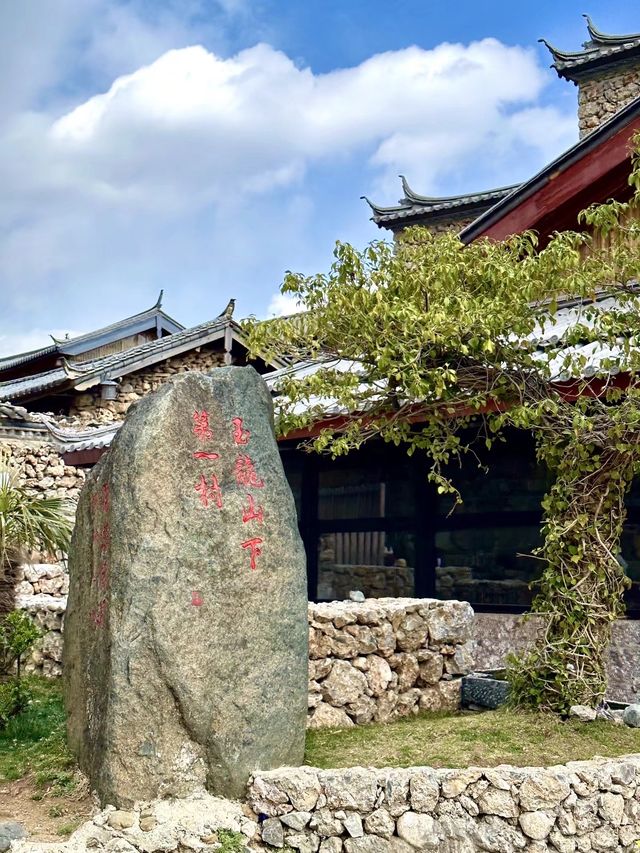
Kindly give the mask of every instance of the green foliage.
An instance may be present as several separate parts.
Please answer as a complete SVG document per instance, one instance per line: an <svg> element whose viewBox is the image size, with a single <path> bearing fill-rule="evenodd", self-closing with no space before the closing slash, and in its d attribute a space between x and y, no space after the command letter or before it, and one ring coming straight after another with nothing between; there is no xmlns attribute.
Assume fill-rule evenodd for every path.
<svg viewBox="0 0 640 853"><path fill-rule="evenodd" d="M25 709L32 697L29 687L22 678L21 667L22 658L32 647L41 634L28 615L19 611L14 611L0 620L0 680L0 712L0 729L6 727L10 719Z"/></svg>
<svg viewBox="0 0 640 853"><path fill-rule="evenodd" d="M68 503L58 498L45 498L32 496L18 484L17 476L6 461L2 462L0 456L0 561L5 562L21 550L36 548L51 554L68 551L73 524L72 515Z"/></svg>
<svg viewBox="0 0 640 853"><path fill-rule="evenodd" d="M4 617L0 622L0 677L10 675L16 668L19 676L22 658L30 650L41 635L40 631L26 613L16 610Z"/></svg>
<svg viewBox="0 0 640 853"><path fill-rule="evenodd" d="M32 773L40 789L51 789L52 793L61 793L71 790L76 784L73 759L67 747L64 709L60 684L51 680L26 678L22 682L28 689L32 697L29 703L22 712L11 718L6 728L0 728L0 780L20 779Z"/></svg>
<svg viewBox="0 0 640 853"><path fill-rule="evenodd" d="M426 452L430 459L429 477L441 492L457 493L447 471L479 441L489 447L511 426L534 433L539 455L558 477L545 502L544 572L535 609L543 613L549 626L531 655L510 669L517 700L560 711L575 703L593 703L604 691L604 655L612 620L622 613L621 596L625 583L617 558L624 513L624 494L640 459L640 399L635 377L640 369L640 157L635 153L630 181L635 193L631 201L591 207L580 217L592 231L555 233L542 249L535 234L527 232L498 243L484 238L464 247L454 233L434 235L419 227L405 230L394 245L376 240L362 251L338 242L330 272L313 276L288 273L282 288L301 304L304 313L247 326L252 354L323 362L312 374L285 374L278 384L278 428L281 434L310 430L309 448L337 457L358 448L372 438ZM598 366L585 375L587 346L603 354ZM573 305L575 315L568 329L558 321L558 312ZM632 377L629 383L617 382L616 373Z"/></svg>
<svg viewBox="0 0 640 853"><path fill-rule="evenodd" d="M246 848L246 838L240 833L225 829L221 829L217 831L218 840L221 845L219 849L221 853L242 853Z"/></svg>

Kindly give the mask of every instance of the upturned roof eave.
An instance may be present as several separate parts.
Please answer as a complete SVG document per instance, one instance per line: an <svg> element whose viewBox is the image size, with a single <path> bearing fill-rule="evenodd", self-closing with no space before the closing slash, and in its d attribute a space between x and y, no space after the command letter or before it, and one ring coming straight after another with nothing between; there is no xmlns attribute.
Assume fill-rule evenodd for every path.
<svg viewBox="0 0 640 853"><path fill-rule="evenodd" d="M221 317L171 335L139 345L123 352L86 362L79 362L38 375L0 383L0 401L32 400L47 396L52 392L77 391L87 390L105 381L110 381L212 342L224 339L227 329L231 330L232 340L247 348L248 343L241 326L232 319ZM285 366L285 361L278 360L273 366ZM33 381L41 378L41 382Z"/></svg>
<svg viewBox="0 0 640 853"><path fill-rule="evenodd" d="M421 196L414 192L406 193L404 198L399 205L390 207L382 207L374 204L367 198L363 196L373 211L372 220L380 227L400 227L403 223L428 218L432 221L436 221L475 212L480 208L488 208L505 197L520 185L511 185L481 192L456 195L437 198L433 197ZM410 190L405 178L402 185Z"/></svg>

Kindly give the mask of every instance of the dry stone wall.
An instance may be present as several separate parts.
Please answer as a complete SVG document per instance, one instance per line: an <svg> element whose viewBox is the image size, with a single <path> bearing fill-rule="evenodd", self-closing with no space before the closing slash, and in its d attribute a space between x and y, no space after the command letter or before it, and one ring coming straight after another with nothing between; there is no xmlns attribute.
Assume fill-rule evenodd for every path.
<svg viewBox="0 0 640 853"><path fill-rule="evenodd" d="M387 721L423 710L456 710L460 704L460 676L470 671L473 665L472 608L465 602L402 598L398 599L372 599L361 602L335 602L309 605L309 685L310 727L343 726Z"/></svg>
<svg viewBox="0 0 640 853"><path fill-rule="evenodd" d="M622 108L640 95L640 68L632 68L622 72L619 70L583 81L579 85L578 109L579 133L581 138L600 126Z"/></svg>
<svg viewBox="0 0 640 853"><path fill-rule="evenodd" d="M384 599L361 602L309 603L309 707L308 726L313 727L348 727L373 721L384 722L424 710L456 710L460 704L460 677L472 669L474 644L472 640L473 612L467 603L411 599ZM27 664L27 670L48 677L58 677L62 671L62 636L68 579L59 566L25 566L19 588L18 605L32 616L44 634ZM57 589L48 595L39 591L56 585Z"/></svg>
<svg viewBox="0 0 640 853"><path fill-rule="evenodd" d="M336 770L285 768L255 775L249 783L249 802L260 821L261 838L268 849L292 848L303 853L408 853L417 851L445 853L470 853L475 850L508 853L515 851L574 853L578 851L635 851L640 834L640 755L581 762L547 768L519 768L508 766L454 770L417 767L402 769L351 768Z"/></svg>
<svg viewBox="0 0 640 853"><path fill-rule="evenodd" d="M17 606L29 614L41 632L41 637L25 663L25 671L34 674L46 677L55 678L62 675L62 657L64 617L66 606L66 596L62 596L39 593L27 595L19 595L17 599Z"/></svg>
<svg viewBox="0 0 640 853"><path fill-rule="evenodd" d="M70 411L68 421L77 425L104 424L122 420L131 405L149 393L156 390L169 379L178 374L190 371L208 371L223 364L224 353L203 349L199 352L195 350L166 360L145 370L141 370L123 377L118 387L116 401L102 401L99 386L84 394L78 395Z"/></svg>
<svg viewBox="0 0 640 853"><path fill-rule="evenodd" d="M84 469L66 465L56 450L47 444L27 444L17 441L0 443L0 448L9 458L10 463L17 472L19 481L31 494L47 497L56 497L76 502L87 475Z"/></svg>

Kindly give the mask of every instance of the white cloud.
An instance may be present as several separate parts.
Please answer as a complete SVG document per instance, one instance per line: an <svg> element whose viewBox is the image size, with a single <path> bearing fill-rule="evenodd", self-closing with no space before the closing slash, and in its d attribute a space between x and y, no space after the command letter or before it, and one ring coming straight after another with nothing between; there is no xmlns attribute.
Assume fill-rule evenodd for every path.
<svg viewBox="0 0 640 853"><path fill-rule="evenodd" d="M0 291L12 310L27 313L36 292L68 296L91 283L96 298L130 297L136 286L154 289L175 244L187 247L182 264L172 256L184 292L188 286L185 273L197 245L197 260L224 270L229 246L243 246L236 269L261 270L261 256L273 255L274 232L295 233L299 215L308 217L301 240L312 241L314 224L308 213L296 213L290 197L310 197L310 174L350 167L365 175L368 185L353 188L354 205L362 190L374 191L382 202L397 197L397 172L406 173L417 191L430 192L462 179L475 182L469 190L524 177L522 149L537 166L574 140L574 119L553 108L540 108L537 102L549 76L538 64L534 52L488 39L467 45L443 44L430 51L415 47L375 55L357 66L319 75L263 42L226 59L198 45L169 50L150 62L159 50L189 35L175 23L138 30L134 44L122 37L128 30L127 8L114 10L105 40L92 42L90 54L105 67L122 68L139 55L147 64L117 78L107 90L55 115L33 109L16 113L0 134ZM245 208L272 198L272 206L258 229ZM278 256L267 276L294 264L296 260ZM245 3L220 0L218 7L241 14ZM236 230L226 243L210 232L225 220L218 233ZM244 300L248 313L261 308ZM86 322L75 313L69 322ZM139 311L138 302L125 307Z"/></svg>
<svg viewBox="0 0 640 853"><path fill-rule="evenodd" d="M467 46L446 44L429 51L415 47L374 56L356 67L318 75L297 66L287 56L263 43L225 60L198 46L168 51L152 63L115 80L108 92L91 98L45 127L36 128L37 142L32 137L34 127L13 127L13 142L32 154L30 181L32 192L72 192L102 204L152 208L160 203L175 211L215 203L222 194L262 193L299 182L311 164L356 153L381 171L382 177L405 170L415 181L431 181L459 167L461 160L496 144L509 155L524 142L545 151L550 148L548 129L553 127L553 143L569 140L574 123L551 108L535 113L536 122L528 121L530 107L543 89L545 77L531 52L487 39ZM527 132L535 125L537 132L532 138Z"/></svg>
<svg viewBox="0 0 640 853"><path fill-rule="evenodd" d="M59 340L63 340L67 335L72 338L84 333L80 331L64 330L57 329L52 331L46 331L42 329L34 329L24 333L6 334L0 334L0 357L22 353L52 345L53 341L51 336Z"/></svg>
<svg viewBox="0 0 640 853"><path fill-rule="evenodd" d="M277 293L272 296L267 309L267 317L280 316L287 316L295 313L299 313L302 309L301 305L295 297L290 294Z"/></svg>

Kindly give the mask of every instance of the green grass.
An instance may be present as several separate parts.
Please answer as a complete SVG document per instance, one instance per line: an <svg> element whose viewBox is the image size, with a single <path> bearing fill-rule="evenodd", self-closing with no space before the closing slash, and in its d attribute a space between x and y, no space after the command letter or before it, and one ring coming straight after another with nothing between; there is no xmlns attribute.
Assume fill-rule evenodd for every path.
<svg viewBox="0 0 640 853"><path fill-rule="evenodd" d="M61 685L56 681L34 678L27 681L33 691L33 700L23 712L11 720L6 728L0 732L0 781L18 780L32 773L37 787L62 793L75 788L75 765L66 745L65 716L63 705Z"/></svg>
<svg viewBox="0 0 640 853"><path fill-rule="evenodd" d="M339 730L309 730L304 763L323 768L357 766L409 766L424 765L438 767L495 766L504 762L518 766L560 764L572 760L590 759L597 755L612 757L628 753L640 753L640 730L603 721L584 723L574 720L564 720L552 715L501 709L482 713L429 713L386 724L375 724Z"/></svg>
<svg viewBox="0 0 640 853"><path fill-rule="evenodd" d="M572 760L640 752L640 730L601 721L587 724L550 715L500 709L481 713L428 713L387 724L375 724L339 730L310 730L307 734L305 763L323 768L355 766L404 766L425 765L437 767L494 766L503 762L518 766L559 764ZM0 732L0 781L15 780L31 774L38 789L56 794L70 792L76 785L75 764L66 744L65 719L60 682L34 679L30 681L35 697L28 708ZM223 839L231 852L236 838Z"/></svg>

